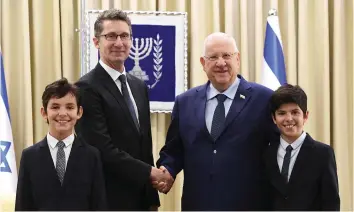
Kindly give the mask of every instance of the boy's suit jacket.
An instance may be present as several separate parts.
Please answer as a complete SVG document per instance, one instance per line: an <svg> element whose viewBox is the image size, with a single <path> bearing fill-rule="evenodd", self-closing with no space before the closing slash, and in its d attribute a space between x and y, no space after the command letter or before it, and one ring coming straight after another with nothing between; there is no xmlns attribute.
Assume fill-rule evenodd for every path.
<svg viewBox="0 0 354 212"><path fill-rule="evenodd" d="M267 174L270 181L271 190L273 199L272 210L299 210L318 210L316 211L324 210L331 211L340 209L340 200L338 190L338 182L335 157L333 149L329 146L314 140L307 134L296 160L290 176L289 183L286 183L280 172L277 160L277 154L280 141L271 143L265 154Z"/></svg>
<svg viewBox="0 0 354 212"><path fill-rule="evenodd" d="M75 137L68 161L64 178L63 185L61 185L52 159L48 145L46 136L42 141L28 148L23 151L20 166L17 190L15 210L54 210L58 211L67 210L106 210L106 201L105 186L100 156L98 150Z"/></svg>

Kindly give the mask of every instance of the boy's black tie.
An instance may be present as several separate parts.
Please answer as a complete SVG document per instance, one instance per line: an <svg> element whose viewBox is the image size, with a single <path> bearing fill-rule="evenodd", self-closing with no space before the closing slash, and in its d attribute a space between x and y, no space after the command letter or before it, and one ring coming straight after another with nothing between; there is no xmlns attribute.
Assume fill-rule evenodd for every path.
<svg viewBox="0 0 354 212"><path fill-rule="evenodd" d="M289 167L291 156L291 152L293 149L291 145L288 145L286 149L286 153L284 157L283 164L281 171L281 174L284 178L287 183L288 181L288 177Z"/></svg>
<svg viewBox="0 0 354 212"><path fill-rule="evenodd" d="M65 144L63 141L59 141L56 146L58 147L56 162L56 169L59 179L62 185L64 177L65 173L65 167L66 163L65 154L64 150Z"/></svg>

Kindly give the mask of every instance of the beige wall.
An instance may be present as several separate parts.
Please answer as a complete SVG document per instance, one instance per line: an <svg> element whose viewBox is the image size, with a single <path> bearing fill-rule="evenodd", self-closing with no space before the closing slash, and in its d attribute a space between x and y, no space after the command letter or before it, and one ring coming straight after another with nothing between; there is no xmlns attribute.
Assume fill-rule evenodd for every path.
<svg viewBox="0 0 354 212"><path fill-rule="evenodd" d="M301 85L308 94L310 118L305 128L313 137L334 147L337 160L342 210L353 210L353 105L354 101L353 50L353 0L347 0L188 0L86 0L87 9L107 9L113 7L128 10L152 10L188 12L189 85L192 87L206 82L206 77L199 63L204 37L214 31L227 32L236 38L241 55L241 74L250 81L260 82L263 56L264 35L267 13L270 8L278 9L286 63L288 83ZM41 96L45 85L63 76L75 82L80 76L79 34L74 29L79 28L80 4L78 0L45 1L41 0L0 0L0 37L4 60L17 162L19 163L22 150L42 138L47 131L45 122L40 117ZM158 152L163 145L170 116L163 114L151 114L155 159L158 159ZM180 210L180 201L183 176L179 176L172 191L167 195L161 195L162 210Z"/></svg>

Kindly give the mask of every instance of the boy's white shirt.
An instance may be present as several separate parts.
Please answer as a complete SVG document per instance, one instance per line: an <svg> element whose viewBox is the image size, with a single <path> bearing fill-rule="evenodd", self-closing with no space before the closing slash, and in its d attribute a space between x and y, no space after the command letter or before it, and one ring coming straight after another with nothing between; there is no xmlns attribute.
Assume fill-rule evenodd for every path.
<svg viewBox="0 0 354 212"><path fill-rule="evenodd" d="M48 133L47 134L47 140L48 144L52 159L53 159L54 167L56 167L56 162L58 147L56 146L59 141L60 140L58 140ZM73 143L75 138L74 134L69 135L69 136L62 140L63 141L65 145L64 150L65 156L65 160L66 164L65 165L65 169L66 169L72 146Z"/></svg>
<svg viewBox="0 0 354 212"><path fill-rule="evenodd" d="M288 177L288 181L289 181L291 174L293 168L302 145L306 137L306 133L304 130L301 135L291 144L287 143L280 135L280 144L278 148L277 155L277 160L280 172L281 172L282 166L283 165L284 157L286 153L286 149L288 145L291 145L293 149L291 153L291 157L289 166Z"/></svg>

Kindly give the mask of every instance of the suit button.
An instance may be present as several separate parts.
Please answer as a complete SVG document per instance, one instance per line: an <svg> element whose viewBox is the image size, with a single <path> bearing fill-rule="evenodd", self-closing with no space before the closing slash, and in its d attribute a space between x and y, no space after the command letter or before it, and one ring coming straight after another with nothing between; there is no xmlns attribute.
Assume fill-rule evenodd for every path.
<svg viewBox="0 0 354 212"><path fill-rule="evenodd" d="M214 150L213 153L216 154L217 152L217 150Z"/></svg>
<svg viewBox="0 0 354 212"><path fill-rule="evenodd" d="M288 198L288 196L284 196L284 199L287 200Z"/></svg>

